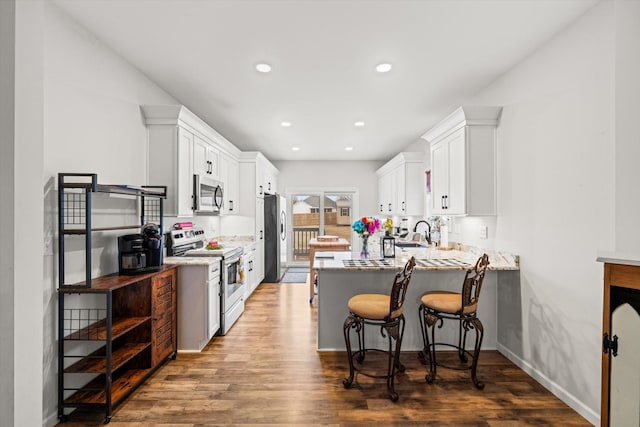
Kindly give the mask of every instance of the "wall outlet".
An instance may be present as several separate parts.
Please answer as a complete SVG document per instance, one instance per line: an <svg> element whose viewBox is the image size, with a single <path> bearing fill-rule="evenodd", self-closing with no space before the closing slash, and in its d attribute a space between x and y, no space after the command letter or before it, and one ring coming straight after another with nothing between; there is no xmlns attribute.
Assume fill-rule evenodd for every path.
<svg viewBox="0 0 640 427"><path fill-rule="evenodd" d="M483 239L487 239L488 237L488 228L487 226L484 226L480 227L480 238Z"/></svg>

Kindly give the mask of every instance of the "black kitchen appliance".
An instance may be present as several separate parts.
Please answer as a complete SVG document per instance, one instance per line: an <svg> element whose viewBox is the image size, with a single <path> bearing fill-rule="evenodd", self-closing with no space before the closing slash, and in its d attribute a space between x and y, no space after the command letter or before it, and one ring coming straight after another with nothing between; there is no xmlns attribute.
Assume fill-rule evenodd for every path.
<svg viewBox="0 0 640 427"><path fill-rule="evenodd" d="M281 263L281 245L286 244L286 215L284 211L286 200L278 194L272 195L264 194L264 229L265 233L264 238L264 258L265 262L264 267L264 282L272 283L279 282L284 272L283 266Z"/></svg>
<svg viewBox="0 0 640 427"><path fill-rule="evenodd" d="M145 224L139 234L131 234L123 235L118 237L118 251L119 273L125 275L130 275L151 272L160 270L163 262L163 240L159 228L154 224Z"/></svg>

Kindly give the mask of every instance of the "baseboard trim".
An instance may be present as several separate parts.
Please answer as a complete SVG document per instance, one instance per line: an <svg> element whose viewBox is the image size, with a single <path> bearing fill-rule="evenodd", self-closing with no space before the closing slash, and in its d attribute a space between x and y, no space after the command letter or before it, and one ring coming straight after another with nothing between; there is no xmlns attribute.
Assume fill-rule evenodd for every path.
<svg viewBox="0 0 640 427"><path fill-rule="evenodd" d="M47 416L43 421L43 427L51 427L55 426L59 422L57 414L57 410Z"/></svg>
<svg viewBox="0 0 640 427"><path fill-rule="evenodd" d="M499 352L542 385L557 397L573 409L582 416L589 422L595 426L600 424L600 415L587 406L566 390L555 382L551 380L527 362L499 343L497 343L497 351Z"/></svg>

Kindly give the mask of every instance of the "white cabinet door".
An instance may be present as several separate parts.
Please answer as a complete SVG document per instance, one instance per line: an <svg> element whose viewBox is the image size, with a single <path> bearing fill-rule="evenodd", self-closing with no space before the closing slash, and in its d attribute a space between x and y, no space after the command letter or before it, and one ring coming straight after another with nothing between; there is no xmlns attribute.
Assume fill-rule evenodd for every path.
<svg viewBox="0 0 640 427"><path fill-rule="evenodd" d="M466 214L466 146L464 129L461 129L453 134L448 143L448 167L449 171L448 176L448 191L445 206L446 213L452 215Z"/></svg>
<svg viewBox="0 0 640 427"><path fill-rule="evenodd" d="M406 215L406 178L405 173L407 165L403 164L397 167L392 173L393 177L392 181L393 187L393 195L392 200L394 212L399 215Z"/></svg>
<svg viewBox="0 0 640 427"><path fill-rule="evenodd" d="M225 187L227 194L226 201L227 199L227 213L232 214L238 214L240 209L239 190L239 162L235 159L229 157L228 166L228 171L226 187Z"/></svg>
<svg viewBox="0 0 640 427"><path fill-rule="evenodd" d="M451 158L451 147L453 142L454 150L458 155L457 162L460 162L459 154L460 141L462 142L463 154L464 152L464 129L460 129L437 143L431 146L432 187L432 213L436 215L444 215L454 213L448 208L451 203L450 187L451 187L450 179L452 171L450 166ZM460 191L455 198L461 197ZM455 165L453 169L458 169Z"/></svg>
<svg viewBox="0 0 640 427"><path fill-rule="evenodd" d="M221 214L226 215L236 215L239 211L239 161L224 153L220 153L220 179L224 186L224 205Z"/></svg>
<svg viewBox="0 0 640 427"><path fill-rule="evenodd" d="M193 184L193 174L191 166L192 156L192 148L194 135L187 130L179 126L159 125L148 126L148 184L153 185L165 185L167 189L167 197L164 207L164 216L187 217L193 216L192 204Z"/></svg>
<svg viewBox="0 0 640 427"><path fill-rule="evenodd" d="M393 189L393 181L394 179L393 172L384 175L379 178L380 198L381 211L379 212L383 215L391 215L393 212L393 206L395 203L391 200L394 196Z"/></svg>
<svg viewBox="0 0 640 427"><path fill-rule="evenodd" d="M402 200L398 199L400 210L400 215L417 216L424 216L426 212L424 203L426 186L425 185L425 170L424 161L413 161L405 163L402 168L398 183L398 193Z"/></svg>
<svg viewBox="0 0 640 427"><path fill-rule="evenodd" d="M253 292L257 286L256 280L255 267L255 258L256 248L250 250L243 255L244 263L245 283L244 281L245 291L245 301Z"/></svg>
<svg viewBox="0 0 640 427"><path fill-rule="evenodd" d="M178 217L186 217L193 216L193 174L191 164L193 137L194 135L182 128L178 128L177 161L177 191L173 196L176 209L171 209L167 206L164 214L168 216L174 214ZM159 170L158 173L163 173Z"/></svg>
<svg viewBox="0 0 640 427"><path fill-rule="evenodd" d="M263 198L265 191L265 167L263 163L259 157L255 162L256 186L256 193L257 197Z"/></svg>
<svg viewBox="0 0 640 427"><path fill-rule="evenodd" d="M220 311L220 277L218 276L208 283L208 287L209 291L208 296L208 338L210 339L219 331L220 327L221 314Z"/></svg>
<svg viewBox="0 0 640 427"><path fill-rule="evenodd" d="M210 143L196 135L194 137L193 160L193 166L194 174L205 175L218 180L220 176L219 161L219 150L213 147Z"/></svg>
<svg viewBox="0 0 640 427"><path fill-rule="evenodd" d="M432 186L431 213L435 215L496 215L496 188L497 184L496 165L496 130L502 107L476 106L472 107L460 107L422 136L431 144L431 180Z"/></svg>

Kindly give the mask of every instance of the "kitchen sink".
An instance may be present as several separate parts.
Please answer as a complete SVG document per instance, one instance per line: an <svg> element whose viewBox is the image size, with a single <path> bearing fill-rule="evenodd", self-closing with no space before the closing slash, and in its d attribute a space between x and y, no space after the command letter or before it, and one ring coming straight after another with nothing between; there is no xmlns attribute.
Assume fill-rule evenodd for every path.
<svg viewBox="0 0 640 427"><path fill-rule="evenodd" d="M417 242L407 241L396 241L394 246L401 247L418 248L422 248L427 246Z"/></svg>

